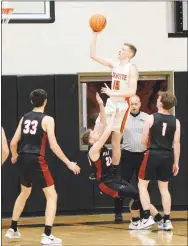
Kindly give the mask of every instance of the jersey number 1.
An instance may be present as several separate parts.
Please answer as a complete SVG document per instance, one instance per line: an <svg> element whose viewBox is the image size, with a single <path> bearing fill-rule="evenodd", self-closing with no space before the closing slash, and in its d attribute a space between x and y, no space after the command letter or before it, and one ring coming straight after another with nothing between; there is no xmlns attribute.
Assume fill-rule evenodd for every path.
<svg viewBox="0 0 188 246"><path fill-rule="evenodd" d="M26 134L31 133L29 134L35 135L37 130L38 122L39 121L33 120L34 121L28 120L27 119L24 123L25 127L24 126L23 132Z"/></svg>
<svg viewBox="0 0 188 246"><path fill-rule="evenodd" d="M167 123L163 123L162 132L162 136L165 136L166 133Z"/></svg>

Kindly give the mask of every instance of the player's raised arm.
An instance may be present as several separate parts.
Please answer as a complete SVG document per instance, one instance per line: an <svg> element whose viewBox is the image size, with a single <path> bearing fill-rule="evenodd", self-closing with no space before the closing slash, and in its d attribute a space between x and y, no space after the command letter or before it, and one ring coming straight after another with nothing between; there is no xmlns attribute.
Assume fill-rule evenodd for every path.
<svg viewBox="0 0 188 246"><path fill-rule="evenodd" d="M7 159L9 154L9 150L6 137L3 127L2 130L2 166L6 160Z"/></svg>
<svg viewBox="0 0 188 246"><path fill-rule="evenodd" d="M96 54L96 42L98 33L97 32L93 32L93 35L90 47L90 57L95 61L101 64L110 68L114 67L113 66L113 62L112 60L101 57Z"/></svg>
<svg viewBox="0 0 188 246"><path fill-rule="evenodd" d="M96 99L98 103L100 112L99 117L100 122L96 123L95 126L94 131L97 131L99 134L100 135L103 133L104 129L106 126L106 118L104 105L103 101L99 95L100 94L96 93Z"/></svg>
<svg viewBox="0 0 188 246"><path fill-rule="evenodd" d="M179 120L176 119L176 130L174 136L174 143L173 141L174 147L174 160L173 171L175 177L178 174L179 170L179 166L180 150L180 124Z"/></svg>
<svg viewBox="0 0 188 246"><path fill-rule="evenodd" d="M99 106L100 112L100 123L104 125L105 127L107 123L106 120L105 110L103 101L98 93L96 93L96 98Z"/></svg>
<svg viewBox="0 0 188 246"><path fill-rule="evenodd" d="M90 152L90 155L92 155L92 152L95 153L99 152L100 150L106 142L108 139L112 131L112 126L113 128L114 121L119 111L118 110L117 108L113 113L109 122L106 126L104 131L103 133L97 142L95 143L94 144L91 148L89 152Z"/></svg>
<svg viewBox="0 0 188 246"><path fill-rule="evenodd" d="M46 127L46 131L47 133L50 146L51 150L55 153L56 156L66 164L68 168L74 172L74 174L78 174L80 173L80 169L76 164L76 163L70 161L63 152L57 142L55 135L55 125L54 120L53 118L49 116L45 116L44 119L44 126Z"/></svg>
<svg viewBox="0 0 188 246"><path fill-rule="evenodd" d="M20 121L16 131L12 140L11 139L10 148L12 156L12 160L11 158L13 164L17 161L18 153L17 154L18 142L20 141L21 137L21 128L23 119L23 117Z"/></svg>

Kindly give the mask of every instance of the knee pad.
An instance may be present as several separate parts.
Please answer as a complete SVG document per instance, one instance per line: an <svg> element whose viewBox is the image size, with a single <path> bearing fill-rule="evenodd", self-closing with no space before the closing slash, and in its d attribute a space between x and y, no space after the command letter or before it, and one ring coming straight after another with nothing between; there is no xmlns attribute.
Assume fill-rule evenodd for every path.
<svg viewBox="0 0 188 246"><path fill-rule="evenodd" d="M139 199L138 200L134 200L132 199L129 204L130 211L131 210L138 210L142 208L142 207L141 203Z"/></svg>

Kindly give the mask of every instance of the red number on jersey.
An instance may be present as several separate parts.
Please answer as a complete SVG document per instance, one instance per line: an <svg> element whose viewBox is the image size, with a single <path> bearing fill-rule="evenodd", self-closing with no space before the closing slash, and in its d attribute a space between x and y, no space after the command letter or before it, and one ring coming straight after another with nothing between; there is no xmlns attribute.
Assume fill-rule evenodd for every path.
<svg viewBox="0 0 188 246"><path fill-rule="evenodd" d="M113 84L113 89L115 90L119 90L120 88L120 81L116 80L115 80Z"/></svg>

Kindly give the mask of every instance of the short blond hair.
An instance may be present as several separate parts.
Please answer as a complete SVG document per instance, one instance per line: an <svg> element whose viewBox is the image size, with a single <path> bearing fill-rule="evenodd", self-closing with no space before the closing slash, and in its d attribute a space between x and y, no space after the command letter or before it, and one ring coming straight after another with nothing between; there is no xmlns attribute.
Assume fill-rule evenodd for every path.
<svg viewBox="0 0 188 246"><path fill-rule="evenodd" d="M89 129L83 133L81 138L84 144L89 145L90 133L91 130Z"/></svg>
<svg viewBox="0 0 188 246"><path fill-rule="evenodd" d="M136 55L137 51L136 47L132 44L130 43L124 43L124 45L129 47L133 55L131 56L134 57Z"/></svg>

